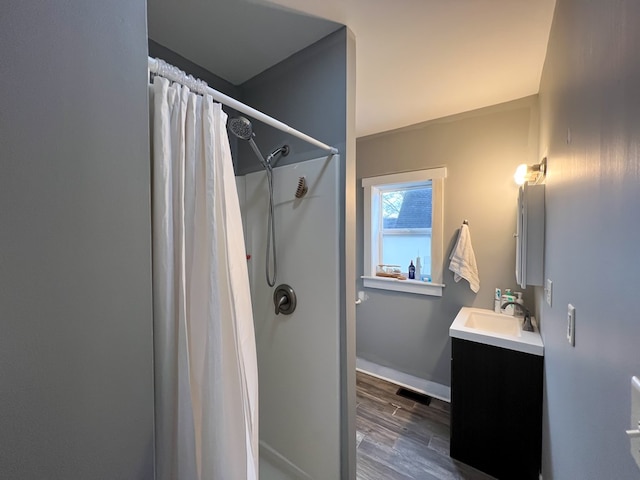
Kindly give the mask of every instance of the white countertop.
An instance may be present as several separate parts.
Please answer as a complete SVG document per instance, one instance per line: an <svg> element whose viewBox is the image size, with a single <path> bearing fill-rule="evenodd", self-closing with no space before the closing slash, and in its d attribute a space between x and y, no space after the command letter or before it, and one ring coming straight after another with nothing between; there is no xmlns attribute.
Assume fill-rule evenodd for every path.
<svg viewBox="0 0 640 480"><path fill-rule="evenodd" d="M535 332L522 331L522 326L523 318L510 316L496 313L491 310L468 307L462 307L450 327L449 331L450 337L457 338L484 344L541 356L544 356L544 347L541 336L534 318L532 316ZM492 317L500 321L508 322L512 319L518 327L514 329L518 332L514 334L499 333L490 329L476 328L465 325L474 314L485 317Z"/></svg>

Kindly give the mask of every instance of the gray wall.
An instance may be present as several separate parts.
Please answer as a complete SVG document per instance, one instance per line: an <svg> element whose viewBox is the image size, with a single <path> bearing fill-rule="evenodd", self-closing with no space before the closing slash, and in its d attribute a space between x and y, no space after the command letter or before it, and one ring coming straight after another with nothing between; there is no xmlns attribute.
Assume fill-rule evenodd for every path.
<svg viewBox="0 0 640 480"><path fill-rule="evenodd" d="M4 2L0 19L0 75L4 84L0 98L0 296L2 332L0 336L0 476L5 479L153 479L153 397L148 126L145 2L116 0L112 2Z"/></svg>
<svg viewBox="0 0 640 480"><path fill-rule="evenodd" d="M545 400L543 458L544 479L631 479L640 477L640 471L633 462L624 430L630 427L630 375L640 375L640 323L637 312L640 230L638 222L640 203L640 96L639 92L640 64L638 59L640 4L634 0L621 0L613 2L586 2L575 0L558 0L540 90L541 120L540 153L549 157L549 171L546 183L546 245L545 276L553 280L553 307L542 304L542 292L538 292L542 313L542 330L545 347ZM567 303L576 306L575 347L570 347L565 338Z"/></svg>
<svg viewBox="0 0 640 480"><path fill-rule="evenodd" d="M339 149L343 154L346 140L346 97L347 31L344 27L240 85L242 101L298 130ZM255 140L264 155L285 143L291 147L290 155L281 159L277 165L285 165L326 155L325 151L264 124L254 120ZM254 153L244 141L239 146L239 162L236 174L244 174L262 169Z"/></svg>
<svg viewBox="0 0 640 480"><path fill-rule="evenodd" d="M196 78L204 81L211 87L221 92L234 98L238 98L241 93L238 87L198 65L170 49L149 38L148 42L149 56L161 59L177 67Z"/></svg>
<svg viewBox="0 0 640 480"><path fill-rule="evenodd" d="M345 195L343 217L344 235L340 240L344 247L344 252L341 248L341 265L343 266L341 291L341 330L340 334L341 352L341 402L342 418L341 423L343 431L341 439L342 467L341 479L352 480L356 479L356 345L356 310L355 306L356 290L355 286L357 249L356 242L356 138L355 134L356 110L356 41L354 33L347 29L346 44L347 49L346 70L346 146L342 154L342 160L344 164L344 189Z"/></svg>
<svg viewBox="0 0 640 480"><path fill-rule="evenodd" d="M369 298L357 307L357 351L358 357L444 385L450 385L450 344L448 329L461 306L493 308L494 288L515 287L515 245L514 241L517 189L512 177L517 165L537 159L538 136L537 97L528 97L523 99L357 140L358 213L357 260L358 288L363 289L360 277L363 273L363 197L361 178L442 166L447 166L448 176L445 182L444 215L444 255L447 260L463 219L468 219L481 282L480 292L473 294L465 280L455 284L446 260L443 270L445 287L442 298L372 289L366 289ZM525 303L533 304L533 293L525 293Z"/></svg>

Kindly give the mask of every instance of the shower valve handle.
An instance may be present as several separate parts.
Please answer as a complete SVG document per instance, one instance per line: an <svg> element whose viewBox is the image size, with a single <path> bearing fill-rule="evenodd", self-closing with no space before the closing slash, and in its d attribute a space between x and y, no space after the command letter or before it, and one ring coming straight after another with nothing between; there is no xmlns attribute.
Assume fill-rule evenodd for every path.
<svg viewBox="0 0 640 480"><path fill-rule="evenodd" d="M287 315L293 313L297 305L296 295L292 287L285 284L281 284L275 289L273 297L275 308L275 314L277 315L281 313Z"/></svg>
<svg viewBox="0 0 640 480"><path fill-rule="evenodd" d="M275 308L275 314L277 315L279 314L281 309L286 307L286 306L289 302L288 298L284 295L279 298L279 299Z"/></svg>

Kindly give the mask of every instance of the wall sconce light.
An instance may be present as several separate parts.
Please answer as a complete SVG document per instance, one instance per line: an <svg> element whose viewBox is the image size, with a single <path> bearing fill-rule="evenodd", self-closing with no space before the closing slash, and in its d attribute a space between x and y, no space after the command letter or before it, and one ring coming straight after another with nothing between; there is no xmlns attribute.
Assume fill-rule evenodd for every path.
<svg viewBox="0 0 640 480"><path fill-rule="evenodd" d="M530 165L522 164L517 167L514 177L516 184L522 185L526 182L538 183L540 181L546 176L547 168L547 159L545 156L539 164Z"/></svg>

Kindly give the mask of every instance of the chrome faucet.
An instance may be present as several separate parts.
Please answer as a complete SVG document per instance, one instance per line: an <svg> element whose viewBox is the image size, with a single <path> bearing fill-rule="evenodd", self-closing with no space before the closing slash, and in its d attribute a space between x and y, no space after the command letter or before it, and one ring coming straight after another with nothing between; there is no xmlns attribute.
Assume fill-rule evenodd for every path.
<svg viewBox="0 0 640 480"><path fill-rule="evenodd" d="M514 308L520 308L524 316L524 319L522 328L524 331L533 332L534 328L531 321L531 316L529 310L523 305L519 303L515 302L507 302L502 304L500 308L504 310L508 305L514 305Z"/></svg>

